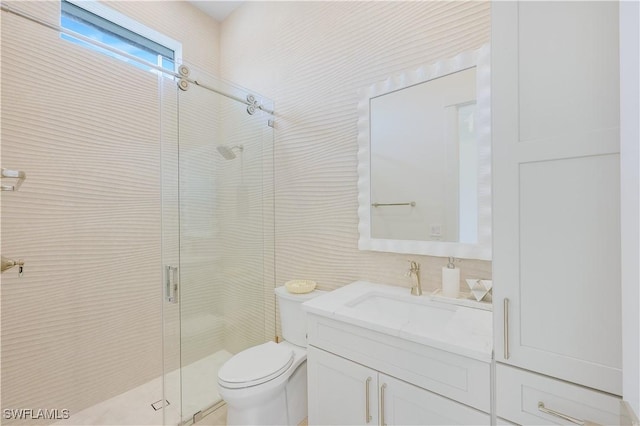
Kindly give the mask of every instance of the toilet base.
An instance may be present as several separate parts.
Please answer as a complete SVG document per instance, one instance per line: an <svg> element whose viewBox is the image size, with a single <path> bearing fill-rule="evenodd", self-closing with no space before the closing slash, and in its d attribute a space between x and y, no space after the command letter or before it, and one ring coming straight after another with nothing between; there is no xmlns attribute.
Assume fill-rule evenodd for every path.
<svg viewBox="0 0 640 426"><path fill-rule="evenodd" d="M288 383L285 390L286 392L288 412L288 425L297 425L303 421L308 415L307 379L307 364L305 360L294 373Z"/></svg>
<svg viewBox="0 0 640 426"><path fill-rule="evenodd" d="M227 403L227 425L231 426L242 425L287 425L287 420L286 397L284 392L280 392L267 401L263 401L260 405L253 406L237 407Z"/></svg>
<svg viewBox="0 0 640 426"><path fill-rule="evenodd" d="M225 399L227 403L227 425L287 425L296 426L306 418L308 413L307 396L307 368L305 359L298 367L286 383L283 388L279 387L270 391L265 395L254 394L252 397L236 401L229 393Z"/></svg>

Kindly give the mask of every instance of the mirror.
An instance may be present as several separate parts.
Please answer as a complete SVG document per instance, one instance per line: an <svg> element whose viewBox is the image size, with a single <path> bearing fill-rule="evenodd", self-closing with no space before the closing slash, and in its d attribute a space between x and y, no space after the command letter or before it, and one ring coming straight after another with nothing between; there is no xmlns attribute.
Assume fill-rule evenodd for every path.
<svg viewBox="0 0 640 426"><path fill-rule="evenodd" d="M490 142L489 47L484 46L476 51L464 53L451 59L400 74L365 90L360 104L359 137L359 249L491 260Z"/></svg>

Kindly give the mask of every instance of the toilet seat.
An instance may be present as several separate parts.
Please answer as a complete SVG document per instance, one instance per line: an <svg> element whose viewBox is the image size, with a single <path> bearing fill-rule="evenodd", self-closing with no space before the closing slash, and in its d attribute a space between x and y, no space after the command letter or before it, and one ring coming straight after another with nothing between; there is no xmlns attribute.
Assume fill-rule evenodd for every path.
<svg viewBox="0 0 640 426"><path fill-rule="evenodd" d="M235 355L223 365L218 374L218 380L220 385L224 387L234 389L255 386L269 381L283 374L291 366L294 361L294 353L292 349L284 345L279 345L271 341L261 345L255 346L245 350Z"/></svg>

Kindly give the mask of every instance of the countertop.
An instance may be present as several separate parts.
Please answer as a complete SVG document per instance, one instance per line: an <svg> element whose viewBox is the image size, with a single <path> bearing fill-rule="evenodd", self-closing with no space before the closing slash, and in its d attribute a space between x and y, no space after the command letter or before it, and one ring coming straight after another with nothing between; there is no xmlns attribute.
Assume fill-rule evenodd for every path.
<svg viewBox="0 0 640 426"><path fill-rule="evenodd" d="M492 312L480 309L449 304L441 301L431 300L430 295L412 296L408 288L373 283L365 281L357 281L350 284L305 302L302 308L309 313L336 320L439 349L485 362L492 362ZM406 303L409 310L415 305L423 305L415 308L423 312L428 312L421 307L430 307L435 314L433 322L425 315L417 319L408 319L396 313L386 311L383 307L376 311L374 303L370 309L355 309L354 306L360 301L372 296L378 300L388 299Z"/></svg>

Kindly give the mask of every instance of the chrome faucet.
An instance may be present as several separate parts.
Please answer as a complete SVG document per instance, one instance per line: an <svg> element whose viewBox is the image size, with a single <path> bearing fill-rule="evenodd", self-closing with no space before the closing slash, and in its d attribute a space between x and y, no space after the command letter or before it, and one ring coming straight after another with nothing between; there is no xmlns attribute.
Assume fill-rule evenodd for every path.
<svg viewBox="0 0 640 426"><path fill-rule="evenodd" d="M410 267L406 275L410 277L415 275L416 279L416 285L411 287L411 294L417 296L421 296L423 293L421 285L420 274L420 264L414 261L409 261Z"/></svg>

